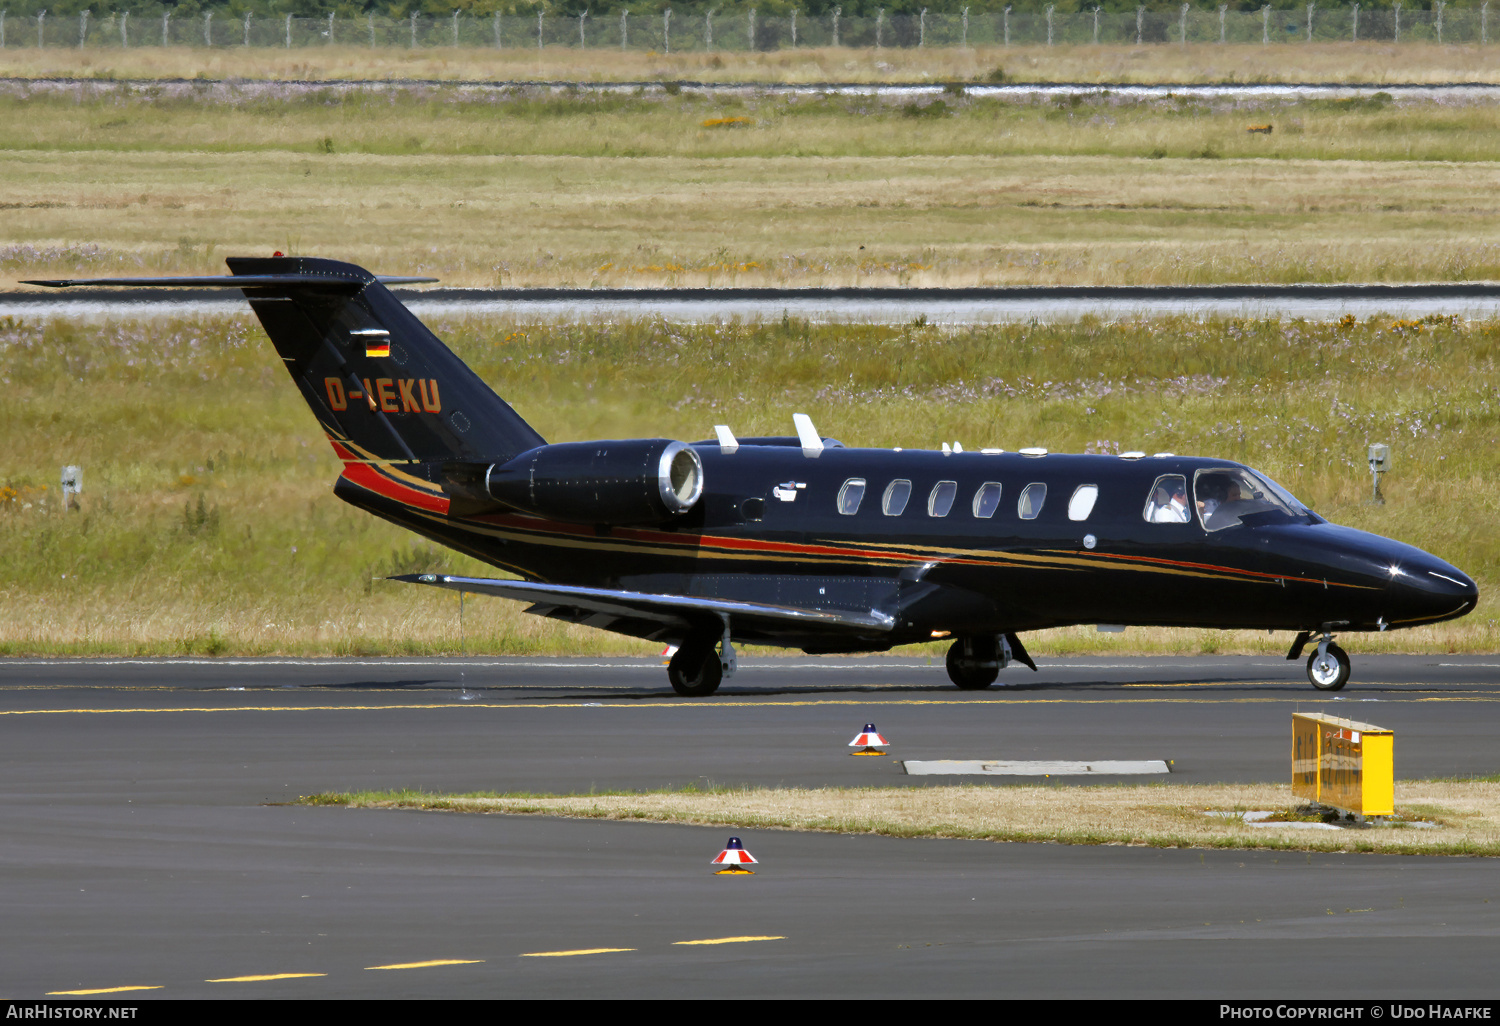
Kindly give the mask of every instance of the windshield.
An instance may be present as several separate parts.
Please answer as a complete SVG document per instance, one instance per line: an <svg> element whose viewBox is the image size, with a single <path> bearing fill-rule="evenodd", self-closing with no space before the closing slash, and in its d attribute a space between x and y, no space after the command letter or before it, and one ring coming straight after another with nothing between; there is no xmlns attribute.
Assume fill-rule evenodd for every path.
<svg viewBox="0 0 1500 1026"><path fill-rule="evenodd" d="M1212 532L1241 524L1251 525L1298 520L1308 516L1308 510L1285 489L1269 479L1245 468L1214 468L1198 471L1194 481L1195 504L1205 530Z"/></svg>

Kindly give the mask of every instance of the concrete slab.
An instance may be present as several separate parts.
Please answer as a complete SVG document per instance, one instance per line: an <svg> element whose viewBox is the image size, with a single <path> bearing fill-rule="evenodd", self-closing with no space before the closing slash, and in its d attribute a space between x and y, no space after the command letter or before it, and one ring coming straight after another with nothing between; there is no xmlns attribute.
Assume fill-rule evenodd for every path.
<svg viewBox="0 0 1500 1026"><path fill-rule="evenodd" d="M1167 774L1171 770L1164 760L1108 760L1086 761L1049 760L1031 761L1000 760L908 760L902 763L907 775L1071 776L1099 775L1104 776L1155 774Z"/></svg>

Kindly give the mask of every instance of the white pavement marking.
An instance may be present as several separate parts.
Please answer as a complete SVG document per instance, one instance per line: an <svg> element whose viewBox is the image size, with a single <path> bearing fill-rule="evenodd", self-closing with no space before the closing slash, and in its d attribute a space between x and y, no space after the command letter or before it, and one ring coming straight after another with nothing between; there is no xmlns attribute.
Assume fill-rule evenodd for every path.
<svg viewBox="0 0 1500 1026"><path fill-rule="evenodd" d="M909 760L902 763L907 775L991 775L1024 776L1122 775L1165 774L1170 772L1166 762L1161 760L1109 761L1073 761L1053 760L1035 761L983 760L935 760L925 761Z"/></svg>

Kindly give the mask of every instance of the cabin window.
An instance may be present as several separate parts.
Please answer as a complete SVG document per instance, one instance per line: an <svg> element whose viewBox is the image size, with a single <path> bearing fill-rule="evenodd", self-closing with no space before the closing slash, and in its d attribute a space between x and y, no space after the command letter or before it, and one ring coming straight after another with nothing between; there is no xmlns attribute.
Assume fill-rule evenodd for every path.
<svg viewBox="0 0 1500 1026"><path fill-rule="evenodd" d="M882 508L885 515L890 516L898 516L902 514L909 500L912 488L911 481L903 479L892 480L885 491L882 502Z"/></svg>
<svg viewBox="0 0 1500 1026"><path fill-rule="evenodd" d="M1153 523L1188 523L1191 519L1185 476L1178 474L1159 475L1149 492L1143 512L1144 520Z"/></svg>
<svg viewBox="0 0 1500 1026"><path fill-rule="evenodd" d="M1028 520L1035 519L1041 512L1046 496L1047 486L1043 483L1031 483L1026 486L1021 495L1018 502L1018 514L1021 519Z"/></svg>
<svg viewBox="0 0 1500 1026"><path fill-rule="evenodd" d="M747 521L760 521L764 518L765 502L763 498L756 497L744 499L740 507L742 515Z"/></svg>
<svg viewBox="0 0 1500 1026"><path fill-rule="evenodd" d="M846 481L839 492L837 501L839 512L844 515L854 515L859 509L866 487L866 479L854 478Z"/></svg>
<svg viewBox="0 0 1500 1026"><path fill-rule="evenodd" d="M997 510L1001 499L1002 487L999 482L985 482L978 490L973 498L972 509L975 518L990 519Z"/></svg>
<svg viewBox="0 0 1500 1026"><path fill-rule="evenodd" d="M1077 487L1070 499L1068 506L1068 517L1070 521L1082 521L1087 520L1095 504L1098 494L1098 486L1094 484L1085 484Z"/></svg>
<svg viewBox="0 0 1500 1026"><path fill-rule="evenodd" d="M928 515L934 517L945 517L950 512L957 494L957 483L953 481L940 481L934 487L929 497L928 506Z"/></svg>

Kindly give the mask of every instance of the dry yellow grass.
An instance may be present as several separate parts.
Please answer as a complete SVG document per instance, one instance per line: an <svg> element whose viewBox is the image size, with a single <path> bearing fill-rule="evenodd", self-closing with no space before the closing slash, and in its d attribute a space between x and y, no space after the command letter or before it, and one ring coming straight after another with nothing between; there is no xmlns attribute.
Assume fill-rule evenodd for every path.
<svg viewBox="0 0 1500 1026"><path fill-rule="evenodd" d="M1294 850L1500 855L1500 782L1397 782L1397 817L1438 823L1435 829L1396 826L1330 831L1282 826L1250 826L1236 818L1211 815L1215 811L1286 811L1296 807L1289 785L1257 784L1235 785L1210 784L1083 787L1045 786L959 786L904 788L745 789L706 792L497 797L395 794L320 796L305 800L320 803L336 801L363 807L391 807L653 821L731 827L1063 843L1148 845L1171 847L1272 848Z"/></svg>
<svg viewBox="0 0 1500 1026"><path fill-rule="evenodd" d="M1270 46L1241 45L1055 46L900 49L819 48L759 53L716 52L667 55L619 50L444 48L414 50L341 46L290 49L114 48L10 48L0 53L0 74L22 77L59 76L162 78L378 79L639 81L670 80L783 82L973 80L1001 66L1012 80L1046 82L1393 82L1500 81L1500 54L1495 47L1337 42Z"/></svg>
<svg viewBox="0 0 1500 1026"><path fill-rule="evenodd" d="M283 252L337 256L385 273L427 273L453 285L496 286L1129 284L1316 280L1447 280L1500 277L1500 251L1490 227L1500 209L1500 163L1135 158L1106 156L1022 156L718 158L251 153L73 152L0 150L0 190L7 198L0 248L13 247L0 271L0 288L36 276L145 271L221 273L223 255Z"/></svg>

